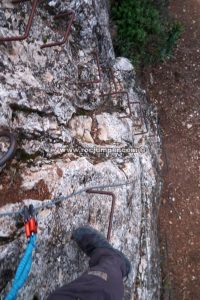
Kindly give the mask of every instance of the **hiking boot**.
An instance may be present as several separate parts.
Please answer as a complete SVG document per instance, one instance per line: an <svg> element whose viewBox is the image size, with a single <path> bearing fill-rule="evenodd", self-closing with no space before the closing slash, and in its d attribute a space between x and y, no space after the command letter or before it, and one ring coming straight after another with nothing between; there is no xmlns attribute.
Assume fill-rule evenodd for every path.
<svg viewBox="0 0 200 300"><path fill-rule="evenodd" d="M124 277L128 276L131 270L131 266L130 262L126 256L120 251L114 248L100 232L89 226L83 226L85 227L80 227L73 232L72 235L72 239L75 240L79 247L87 256L91 257L94 250L98 248L104 248L112 250L122 258L124 262L126 267L126 271L124 275Z"/></svg>

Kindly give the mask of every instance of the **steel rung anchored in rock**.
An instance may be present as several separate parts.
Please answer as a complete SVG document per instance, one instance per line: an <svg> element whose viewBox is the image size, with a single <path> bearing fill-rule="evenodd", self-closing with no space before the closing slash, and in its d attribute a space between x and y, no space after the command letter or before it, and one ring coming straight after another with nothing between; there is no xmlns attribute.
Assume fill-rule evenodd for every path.
<svg viewBox="0 0 200 300"><path fill-rule="evenodd" d="M98 79L90 80L84 80L86 81L82 80L81 82L81 79L78 83L82 85L86 85L91 84L100 83L102 78L101 77L101 71L99 58L98 53L97 51L93 51L91 54L93 55L97 65L98 73ZM80 75L80 66L78 66L78 78Z"/></svg>
<svg viewBox="0 0 200 300"><path fill-rule="evenodd" d="M117 85L115 76L112 67L100 67L99 59L98 54L97 52L94 52L96 58L99 74L99 79L87 81L84 81L78 82L85 85L97 83L100 83L102 78L101 73L102 70L108 70L108 71L111 75L111 79L114 85L114 91L112 91L111 82L110 83L110 89L109 93L102 93L101 96L102 97L110 96L125 95L127 99L128 102L129 114L125 116L121 117L121 119L126 118L132 117L133 115L132 109L131 108L131 104L138 104L140 108L141 121L141 125L145 124L145 130L134 134L135 135L140 135L147 134L149 130L147 124L146 119L141 106L141 103L137 101L138 102L131 102L130 99L128 92L124 91L117 91ZM144 123L143 121L144 119Z"/></svg>
<svg viewBox="0 0 200 300"><path fill-rule="evenodd" d="M105 191L101 191L93 189L88 189L87 192L88 193L92 194L107 195L112 197L111 212L110 211L109 224L108 228L107 237L108 241L110 241L112 228L113 218L114 212L116 201L116 197L114 193L113 192Z"/></svg>
<svg viewBox="0 0 200 300"><path fill-rule="evenodd" d="M61 41L57 41L45 44L42 45L41 48L47 48L55 46L59 46L62 45L67 42L68 39L70 34L73 22L75 18L75 13L71 11L66 12L62 13L61 13L53 18L56 20L60 19L64 17L69 17L70 15L70 19L68 23L67 21L67 25L66 30L64 34L63 39Z"/></svg>
<svg viewBox="0 0 200 300"><path fill-rule="evenodd" d="M2 42L15 41L20 41L24 40L28 38L33 21L34 16L36 11L37 6L40 0L34 0L32 4L32 6L28 21L27 25L26 26L25 32L24 34L20 36L20 35L4 37L0 37L0 41ZM15 4L27 1L29 0L16 0L18 1L13 1L13 4Z"/></svg>
<svg viewBox="0 0 200 300"><path fill-rule="evenodd" d="M133 116L133 113L131 108L131 104L138 104L140 108L141 124L142 126L144 122L145 127L145 130L137 133L134 133L134 135L138 135L147 134L148 132L148 126L147 126L145 117L142 110L141 103L137 101L135 102L131 102L129 96L128 92L124 91L119 91L121 92L112 92L104 94L102 92L101 96L104 97L109 96L113 97L112 96L122 95L126 95L126 97L128 102L129 114L125 116L119 118L122 118L120 119L128 118ZM143 123L142 121L143 119L144 121Z"/></svg>
<svg viewBox="0 0 200 300"><path fill-rule="evenodd" d="M129 105L134 104L139 105L140 115L141 121L141 125L144 125L145 129L146 130L136 133L133 134L135 135L140 135L147 134L149 131L147 124L147 123L142 107L140 102L137 101L133 102L135 101L131 102L132 101L128 102L131 104Z"/></svg>
<svg viewBox="0 0 200 300"><path fill-rule="evenodd" d="M117 93L117 84L113 69L111 68L113 67L101 67L102 72L103 71L106 71L110 76L110 92L112 91L111 80L114 86L114 89Z"/></svg>

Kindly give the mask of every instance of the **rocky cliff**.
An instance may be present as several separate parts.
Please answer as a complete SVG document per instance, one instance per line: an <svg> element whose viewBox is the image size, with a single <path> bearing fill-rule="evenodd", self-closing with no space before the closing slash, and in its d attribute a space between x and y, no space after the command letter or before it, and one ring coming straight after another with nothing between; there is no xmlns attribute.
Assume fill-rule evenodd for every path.
<svg viewBox="0 0 200 300"><path fill-rule="evenodd" d="M26 29L32 5L36 7L31 28L27 38L15 41L0 41L0 126L17 133L17 150L14 159L3 168L0 175L0 214L7 212L17 212L26 204L32 203L37 209L38 228L37 245L33 259L33 264L28 281L21 291L18 300L43 299L56 287L73 280L87 268L87 261L70 238L73 229L88 223L107 235L112 198L108 195L89 194L84 189L100 186L97 190L113 192L116 198L111 235L111 243L125 253L132 262L132 272L125 284L125 299L138 299L142 300L159 299L159 290L160 280L156 222L160 188L160 141L156 125L156 114L147 103L144 91L137 86L134 69L128 59L115 57L109 29L108 4L106 0L53 0L51 1L29 1L14 4L4 1L0 3L0 37L15 36L22 36ZM0 217L0 292L2 298L9 289L20 257L26 245L24 229L18 218L8 216ZM58 42L57 46L46 47L51 42ZM65 196L84 190L70 198ZM56 203L52 199L65 200Z"/></svg>

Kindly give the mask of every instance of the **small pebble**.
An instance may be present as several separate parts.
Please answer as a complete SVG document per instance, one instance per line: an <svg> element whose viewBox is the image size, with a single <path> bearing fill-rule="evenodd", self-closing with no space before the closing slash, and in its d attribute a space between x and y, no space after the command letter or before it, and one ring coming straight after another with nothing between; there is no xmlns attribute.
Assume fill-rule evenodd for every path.
<svg viewBox="0 0 200 300"><path fill-rule="evenodd" d="M192 128L192 124L187 124L187 128L189 129Z"/></svg>

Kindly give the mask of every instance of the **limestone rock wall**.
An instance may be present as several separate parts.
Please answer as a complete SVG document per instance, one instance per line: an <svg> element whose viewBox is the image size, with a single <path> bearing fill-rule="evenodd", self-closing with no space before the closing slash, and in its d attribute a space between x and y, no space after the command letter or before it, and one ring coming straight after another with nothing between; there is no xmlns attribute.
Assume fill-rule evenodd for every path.
<svg viewBox="0 0 200 300"><path fill-rule="evenodd" d="M84 188L100 185L127 184L119 187L112 187L105 189L116 193L116 202L111 239L113 245L126 253L132 264L132 271L126 283L125 299L159 299L160 280L156 222L160 188L160 139L155 128L156 115L151 109L145 99L145 92L137 86L134 69L130 62L124 58L115 58L109 28L109 21L107 1L89 0L53 0L39 3L29 37L25 41L0 42L0 128L9 128L18 135L18 145L15 159L2 170L0 176L0 195L6 194L8 187L4 183L10 180L17 181L18 185L13 190L13 204L1 205L0 213L16 211L23 207L24 203L33 203L36 207L49 204L51 199L65 196ZM107 232L111 201L109 196L90 195L84 192L59 204L39 209L37 217L39 226L37 242L30 277L20 293L19 299L28 300L35 298L44 299L53 289L74 279L87 268L87 260L70 239L72 230L83 224L90 224L106 234ZM10 288L13 276L26 242L22 224L16 224L16 219L8 217L0 217L0 293L2 298ZM0 36L23 34L31 6L30 2L14 5L2 0L0 4ZM55 22L53 17L61 12L74 11L75 17L69 38L64 45L41 49L42 44L62 39L62 32L66 27L66 19Z"/></svg>

